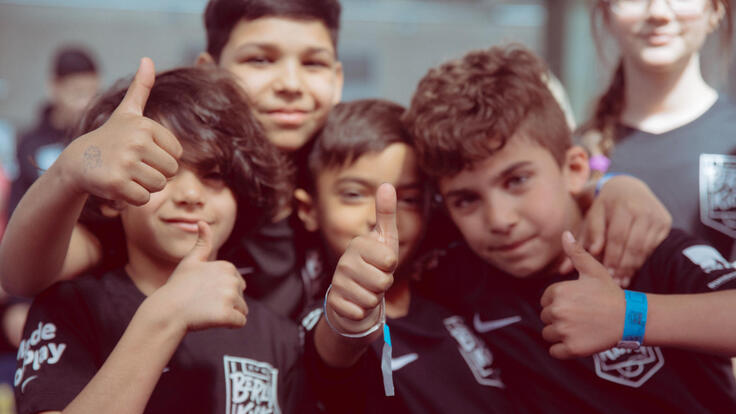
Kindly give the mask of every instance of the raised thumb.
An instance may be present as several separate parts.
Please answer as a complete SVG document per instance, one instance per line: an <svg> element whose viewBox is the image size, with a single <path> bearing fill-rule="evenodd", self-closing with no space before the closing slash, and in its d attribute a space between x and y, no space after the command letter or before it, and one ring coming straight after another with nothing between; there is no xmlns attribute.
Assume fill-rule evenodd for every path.
<svg viewBox="0 0 736 414"><path fill-rule="evenodd" d="M375 205L376 223L375 230L378 236L379 241L384 243L398 253L398 233L396 220L397 204L397 197L395 188L390 184L384 183L376 190Z"/></svg>
<svg viewBox="0 0 736 414"><path fill-rule="evenodd" d="M210 226L204 221L201 220L197 222L198 230L198 237L193 247L183 260L207 261L211 260L210 256L212 252L212 232Z"/></svg>
<svg viewBox="0 0 736 414"><path fill-rule="evenodd" d="M589 277L602 278L606 278L610 279L611 277L605 267L583 248L581 244L576 241L573 235L569 231L565 231L562 236L562 244L566 255L568 256L576 270L578 271L580 278Z"/></svg>
<svg viewBox="0 0 736 414"><path fill-rule="evenodd" d="M123 99L117 108L116 112L128 113L142 116L151 90L155 81L155 69L153 61L149 58L145 57L140 60L139 67Z"/></svg>

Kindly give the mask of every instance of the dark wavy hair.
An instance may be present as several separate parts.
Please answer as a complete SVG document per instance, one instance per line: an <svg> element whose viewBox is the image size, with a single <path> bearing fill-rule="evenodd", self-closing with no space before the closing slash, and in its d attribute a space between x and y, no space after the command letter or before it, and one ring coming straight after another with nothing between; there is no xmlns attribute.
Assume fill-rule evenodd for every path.
<svg viewBox="0 0 736 414"><path fill-rule="evenodd" d="M420 81L409 108L403 118L414 140L421 167L428 176L435 178L454 175L497 152L513 137L522 136L547 149L559 164L563 163L566 151L572 144L570 131L561 108L549 90L546 81L548 69L541 59L519 44L469 52L462 59L452 60L430 70Z"/></svg>
<svg viewBox="0 0 736 414"><path fill-rule="evenodd" d="M235 241L262 223L271 220L290 195L289 168L283 168L288 164L281 153L270 143L252 113L242 90L229 72L212 66L200 68L184 68L167 71L157 75L145 107L144 115L166 126L180 142L184 149L180 162L202 171L218 167L237 202L237 216L235 228L228 241ZM81 121L76 137L98 128L105 122L123 99L130 81L122 81L97 99L88 110ZM97 235L104 241L111 240L109 234L99 234L95 229L110 233L111 220L103 217L99 211L100 204L110 202L92 196L84 209L82 220ZM115 248L120 249L118 238Z"/></svg>
<svg viewBox="0 0 736 414"><path fill-rule="evenodd" d="M314 181L321 171L351 165L364 155L370 153L379 153L394 143L404 143L411 146L412 144L409 134L401 120L405 108L396 103L380 99L363 99L338 104L331 110L325 125L319 134L308 145L303 153L303 160L299 163L308 174L301 174L298 178L298 186L310 191L314 189Z"/></svg>
<svg viewBox="0 0 736 414"><path fill-rule="evenodd" d="M234 27L242 20L249 21L264 17L282 17L303 20L316 20L322 22L329 31L333 45L337 49L340 22L341 6L338 0L210 0L204 14L204 22L207 35L207 51L215 61L219 61L222 50L227 43Z"/></svg>

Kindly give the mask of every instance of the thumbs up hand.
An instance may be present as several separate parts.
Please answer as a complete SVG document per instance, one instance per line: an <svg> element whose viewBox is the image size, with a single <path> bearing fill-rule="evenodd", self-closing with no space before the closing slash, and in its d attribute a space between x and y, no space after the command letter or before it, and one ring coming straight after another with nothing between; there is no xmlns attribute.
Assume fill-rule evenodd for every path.
<svg viewBox="0 0 736 414"><path fill-rule="evenodd" d="M169 316L168 322L180 323L182 331L192 331L218 327L226 327L237 328L245 325L248 309L243 294L246 283L233 264L225 261L213 261L212 234L210 227L205 221L198 221L198 238L192 249L180 262L165 284L153 293L147 300L159 302L153 308Z"/></svg>
<svg viewBox="0 0 736 414"><path fill-rule="evenodd" d="M55 164L61 171L72 191L82 194L90 194L111 200L123 201L135 205L141 205L149 201L150 194L164 188L168 177L172 177L178 169L177 159L182 155L182 147L174 135L159 123L143 116L144 111L150 92L155 80L155 71L153 63L149 58L143 58L138 70L123 99L107 121L97 129L75 139L63 152Z"/></svg>
<svg viewBox="0 0 736 414"><path fill-rule="evenodd" d="M564 232L562 239L563 249L580 275L578 279L556 283L548 286L541 298L541 319L545 324L542 334L545 340L553 343L549 352L553 357L562 359L586 356L608 349L616 345L622 337L626 305L624 292L612 278L607 269L577 243L570 232Z"/></svg>
<svg viewBox="0 0 736 414"><path fill-rule="evenodd" d="M326 300L326 308L327 316L335 329L341 332L351 334L363 332L375 325L379 322L382 301L385 293L393 284L393 273L397 265L399 253L396 219L397 198L395 189L389 184L382 184L377 190L375 199L376 219L375 228L369 233L353 239L339 260L332 281L332 285Z"/></svg>

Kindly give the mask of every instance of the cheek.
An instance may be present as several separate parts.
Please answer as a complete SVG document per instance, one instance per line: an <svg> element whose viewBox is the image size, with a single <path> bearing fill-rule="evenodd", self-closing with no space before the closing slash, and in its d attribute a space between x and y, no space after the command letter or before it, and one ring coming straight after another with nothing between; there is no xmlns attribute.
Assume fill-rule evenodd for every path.
<svg viewBox="0 0 736 414"><path fill-rule="evenodd" d="M222 66L233 74L234 74L240 86L246 94L249 99L256 99L258 95L264 88L264 86L268 84L268 77L266 73L262 71L252 70L239 65L231 65L229 66Z"/></svg>
<svg viewBox="0 0 736 414"><path fill-rule="evenodd" d="M362 209L358 207L352 207L340 206L320 210L330 213L321 215L320 220L320 225L323 236L327 241L330 247L336 255L342 255L352 239L366 232L368 226L367 220L363 219Z"/></svg>
<svg viewBox="0 0 736 414"><path fill-rule="evenodd" d="M475 246L483 244L485 234L483 222L480 211L473 214L458 214L451 211L450 214L452 220L462 235L465 240L471 247L475 249Z"/></svg>
<svg viewBox="0 0 736 414"><path fill-rule="evenodd" d="M405 212L399 211L397 218L397 226L400 240L401 240L407 243L415 244L422 235L424 224L424 220L421 214L413 211L409 212Z"/></svg>
<svg viewBox="0 0 736 414"><path fill-rule="evenodd" d="M330 75L323 73L318 74L308 74L308 79L305 83L309 88L311 94L314 98L321 106L326 111L332 107L332 102L335 91L335 82Z"/></svg>

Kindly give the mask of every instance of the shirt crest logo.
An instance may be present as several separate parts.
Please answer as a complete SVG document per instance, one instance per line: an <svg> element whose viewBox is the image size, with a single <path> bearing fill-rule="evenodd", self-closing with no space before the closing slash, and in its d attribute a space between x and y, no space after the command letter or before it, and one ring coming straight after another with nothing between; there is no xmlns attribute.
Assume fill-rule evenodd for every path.
<svg viewBox="0 0 736 414"><path fill-rule="evenodd" d="M225 355L223 359L225 368L227 414L281 414L278 402L277 385L278 371L269 364L244 358Z"/></svg>
<svg viewBox="0 0 736 414"><path fill-rule="evenodd" d="M716 154L701 154L699 166L700 172L700 215L702 223L736 239L736 156L731 156Z"/></svg>
<svg viewBox="0 0 736 414"><path fill-rule="evenodd" d="M634 350L615 347L603 352L593 355L596 373L600 378L630 387L637 388L643 384L664 366L664 358L659 347L653 347L643 346Z"/></svg>
<svg viewBox="0 0 736 414"><path fill-rule="evenodd" d="M471 370L479 384L501 388L505 387L501 379L500 372L498 369L493 367L493 354L477 336L469 329L460 316L453 316L448 318L444 319L444 325L452 336L458 343L459 347L459 351Z"/></svg>

